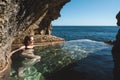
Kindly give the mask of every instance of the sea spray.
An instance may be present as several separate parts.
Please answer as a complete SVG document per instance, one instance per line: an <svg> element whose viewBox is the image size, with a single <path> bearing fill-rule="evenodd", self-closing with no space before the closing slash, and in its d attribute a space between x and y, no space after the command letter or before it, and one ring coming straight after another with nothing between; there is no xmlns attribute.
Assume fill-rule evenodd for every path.
<svg viewBox="0 0 120 80"><path fill-rule="evenodd" d="M98 51L112 47L102 42L90 40L88 39L81 39L79 40L73 40L65 42L62 44L61 43L62 49L62 50L66 51L70 54L67 55L74 56L75 60L78 56L79 58L79 59L87 57L87 55L89 55L91 53L96 53L94 52Z"/></svg>

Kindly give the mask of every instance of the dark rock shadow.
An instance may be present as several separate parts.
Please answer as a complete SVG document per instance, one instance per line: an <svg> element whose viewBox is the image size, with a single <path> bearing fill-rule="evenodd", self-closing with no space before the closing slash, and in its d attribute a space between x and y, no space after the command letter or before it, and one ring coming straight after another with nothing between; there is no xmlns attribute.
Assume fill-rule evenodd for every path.
<svg viewBox="0 0 120 80"><path fill-rule="evenodd" d="M114 45L112 49L112 53L114 64L113 74L114 76L114 80L120 80L120 30L119 28L117 35L116 36L116 40ZM117 25L120 26L120 11L116 16L117 21Z"/></svg>

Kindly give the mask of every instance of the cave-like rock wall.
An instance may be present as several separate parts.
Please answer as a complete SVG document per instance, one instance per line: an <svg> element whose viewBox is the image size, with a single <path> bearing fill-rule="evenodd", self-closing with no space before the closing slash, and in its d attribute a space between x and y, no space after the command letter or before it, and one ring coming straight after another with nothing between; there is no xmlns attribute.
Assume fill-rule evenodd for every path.
<svg viewBox="0 0 120 80"><path fill-rule="evenodd" d="M35 23L31 25L25 32L25 34L30 34L35 35L33 34L37 35L35 34L46 35L50 35L51 34L52 26L51 22L59 17L60 17L60 12L61 8L66 4L64 3L71 1L69 0L49 0L49 4L47 8L48 8L46 14L41 22L39 21L33 22Z"/></svg>
<svg viewBox="0 0 120 80"><path fill-rule="evenodd" d="M60 15L60 11L65 4L66 3L70 1L71 0L0 0L0 71L2 71L9 62L7 62L8 56L11 50L11 45L13 41L15 36L20 36L18 35L22 34L25 30L27 35L30 31L31 34L31 31L29 30L34 29L35 33L34 31L33 34L50 34L51 32L51 21L57 19ZM32 28L30 29L28 28Z"/></svg>

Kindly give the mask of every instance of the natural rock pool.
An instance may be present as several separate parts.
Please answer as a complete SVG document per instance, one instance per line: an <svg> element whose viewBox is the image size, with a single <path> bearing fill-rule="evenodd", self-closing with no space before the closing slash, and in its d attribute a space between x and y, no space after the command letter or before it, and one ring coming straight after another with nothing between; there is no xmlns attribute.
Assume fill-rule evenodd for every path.
<svg viewBox="0 0 120 80"><path fill-rule="evenodd" d="M58 45L53 46L41 47L35 47L35 53L36 55L40 55L42 57L40 62L37 63L33 66L28 67L30 68L26 68L26 69L23 75L25 76L19 80L112 80L113 76L112 77L113 62L112 58L111 51L112 46L106 44L102 42L93 41L88 39L82 39L80 40L74 40L68 41ZM13 78L17 80L19 79L15 78L16 74L16 70L15 72L14 68L11 72L11 80L13 80ZM29 59L25 59L26 60L22 62L24 63Z"/></svg>

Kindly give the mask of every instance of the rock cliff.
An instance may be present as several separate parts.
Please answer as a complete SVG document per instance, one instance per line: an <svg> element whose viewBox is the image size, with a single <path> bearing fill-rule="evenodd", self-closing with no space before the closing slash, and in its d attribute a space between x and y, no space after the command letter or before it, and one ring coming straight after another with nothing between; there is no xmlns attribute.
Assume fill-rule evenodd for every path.
<svg viewBox="0 0 120 80"><path fill-rule="evenodd" d="M119 28L117 35L116 36L116 40L114 45L112 49L112 53L114 62L114 71L113 69L114 80L120 80L120 75L119 77L120 73L120 30ZM116 17L117 19L117 25L120 26L120 12L119 12Z"/></svg>
<svg viewBox="0 0 120 80"><path fill-rule="evenodd" d="M14 39L14 37L21 35L24 31L25 33L26 34L34 34L49 35L51 32L52 27L51 22L52 21L56 19L60 16L60 11L65 4L66 3L70 1L71 0L0 0L0 80L4 80L4 77L2 77L6 75L1 75L5 67L9 63L8 58L9 58L8 56L11 50L11 45Z"/></svg>

